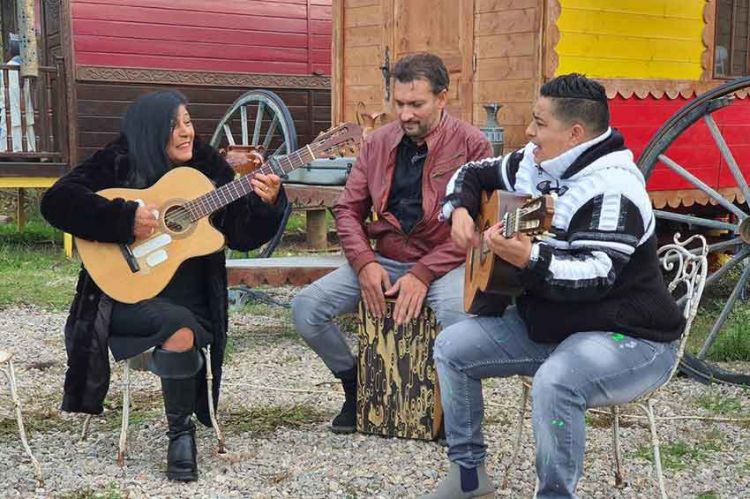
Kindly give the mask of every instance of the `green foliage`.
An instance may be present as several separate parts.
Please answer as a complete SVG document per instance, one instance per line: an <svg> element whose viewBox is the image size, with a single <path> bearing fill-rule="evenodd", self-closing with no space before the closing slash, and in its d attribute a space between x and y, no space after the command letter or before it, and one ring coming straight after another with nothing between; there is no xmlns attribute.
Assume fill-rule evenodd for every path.
<svg viewBox="0 0 750 499"><path fill-rule="evenodd" d="M117 482L111 481L102 489L92 488L90 486L59 495L58 497L62 499L123 499L127 497L127 493L123 494Z"/></svg>
<svg viewBox="0 0 750 499"><path fill-rule="evenodd" d="M713 389L698 396L696 399L698 406L720 415L736 415L742 411L742 403L740 397L729 396L721 393L719 390Z"/></svg>
<svg viewBox="0 0 750 499"><path fill-rule="evenodd" d="M0 307L12 305L36 305L47 309L62 310L69 306L74 293L79 264L66 258L60 246L20 244L11 244L0 241Z"/></svg>
<svg viewBox="0 0 750 499"><path fill-rule="evenodd" d="M222 419L224 426L229 432L240 433L252 432L258 434L269 434L281 427L291 427L296 428L311 424L327 421L331 415L319 410L316 406L304 404L297 404L290 406L275 406L255 407L251 409L240 409L224 415Z"/></svg>
<svg viewBox="0 0 750 499"><path fill-rule="evenodd" d="M708 360L715 361L750 361L750 304L742 300L737 300L732 311L723 326L707 356ZM741 268L738 266L729 272L717 282L706 288L701 303L701 307L693 323L687 347L687 352L697 353L708 336L712 327L715 323L727 301L740 275Z"/></svg>
<svg viewBox="0 0 750 499"><path fill-rule="evenodd" d="M660 448L662 465L667 469L678 471L685 469L690 465L699 462L705 462L711 457L713 453L720 451L723 443L723 439L719 431L713 431L703 435L701 440L691 443L680 440L662 444ZM643 445L639 447L635 453L636 457L649 461L653 463L653 452L651 447Z"/></svg>

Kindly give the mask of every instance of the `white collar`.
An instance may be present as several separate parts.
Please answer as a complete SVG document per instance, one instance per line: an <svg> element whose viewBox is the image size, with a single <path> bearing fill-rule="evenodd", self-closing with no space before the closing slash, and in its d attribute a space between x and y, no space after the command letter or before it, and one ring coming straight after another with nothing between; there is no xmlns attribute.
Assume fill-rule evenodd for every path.
<svg viewBox="0 0 750 499"><path fill-rule="evenodd" d="M586 142L580 144L562 153L556 157L548 160L542 161L538 166L549 175L554 178L561 178L568 169L583 152L592 146L602 142L612 135L612 130L609 126L606 131L598 136Z"/></svg>

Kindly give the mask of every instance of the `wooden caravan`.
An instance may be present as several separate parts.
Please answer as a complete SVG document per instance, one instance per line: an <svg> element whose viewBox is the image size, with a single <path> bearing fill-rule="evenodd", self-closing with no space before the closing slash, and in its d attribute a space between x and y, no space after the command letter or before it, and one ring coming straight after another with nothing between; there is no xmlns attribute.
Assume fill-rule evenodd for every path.
<svg viewBox="0 0 750 499"><path fill-rule="evenodd" d="M330 45L331 17L330 0L257 0L218 2L150 0L13 0L2 3L3 39L27 25L20 76L39 88L33 95L36 151L30 151L24 138L24 154L8 154L0 149L0 186L27 187L48 185L72 166L114 138L119 130L119 119L129 103L143 93L166 88L178 88L191 100L191 110L198 132L208 140L229 107L240 96L250 89L271 89L288 105L300 142L304 144L330 125ZM15 70L2 65L3 74Z"/></svg>

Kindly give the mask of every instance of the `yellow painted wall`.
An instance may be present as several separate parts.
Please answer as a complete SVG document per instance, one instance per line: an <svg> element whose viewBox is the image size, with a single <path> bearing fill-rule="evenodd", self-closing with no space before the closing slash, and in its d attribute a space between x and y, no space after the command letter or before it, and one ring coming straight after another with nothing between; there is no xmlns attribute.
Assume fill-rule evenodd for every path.
<svg viewBox="0 0 750 499"><path fill-rule="evenodd" d="M705 0L560 0L561 12L557 25L560 31L560 39L556 49L559 59L556 75L577 72L598 78L661 79L699 80L702 72L701 57L704 50L702 35L704 27L703 14Z"/></svg>

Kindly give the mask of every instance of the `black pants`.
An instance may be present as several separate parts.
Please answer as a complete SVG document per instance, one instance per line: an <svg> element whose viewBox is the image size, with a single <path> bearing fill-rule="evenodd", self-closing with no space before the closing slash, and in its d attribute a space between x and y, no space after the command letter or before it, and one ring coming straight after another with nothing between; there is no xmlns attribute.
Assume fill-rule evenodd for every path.
<svg viewBox="0 0 750 499"><path fill-rule="evenodd" d="M125 304L116 301L113 305L110 326L110 349L114 357L118 361L135 356L151 348L162 344L178 330L182 328L189 328L195 333L195 346L201 348L211 343L213 339L210 322L207 318L195 313L184 306L178 305L166 298L157 297L132 304Z"/></svg>

